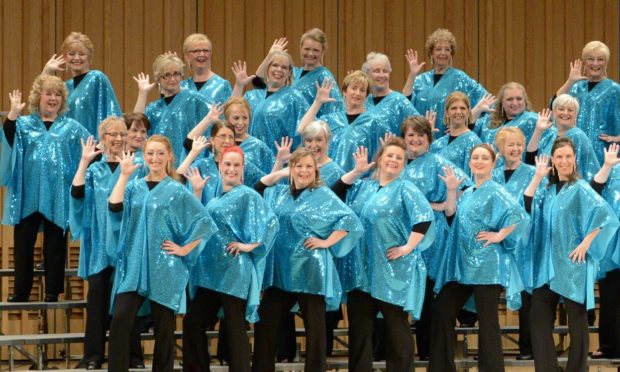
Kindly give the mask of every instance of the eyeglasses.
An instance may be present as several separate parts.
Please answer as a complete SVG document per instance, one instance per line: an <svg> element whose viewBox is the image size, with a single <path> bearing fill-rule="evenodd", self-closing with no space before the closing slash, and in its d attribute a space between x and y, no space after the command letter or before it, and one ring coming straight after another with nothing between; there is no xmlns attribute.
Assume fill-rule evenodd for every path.
<svg viewBox="0 0 620 372"><path fill-rule="evenodd" d="M179 79L182 77L182 73L176 71L172 73L167 73L159 77L162 78L162 79L167 81L170 80L172 78Z"/></svg>
<svg viewBox="0 0 620 372"><path fill-rule="evenodd" d="M123 137L121 138L127 137L128 134L125 132L109 132L107 133L104 134L106 135L114 138L119 137Z"/></svg>
<svg viewBox="0 0 620 372"><path fill-rule="evenodd" d="M214 137L220 140L234 140L234 136L232 135L220 134L222 135L217 135Z"/></svg>
<svg viewBox="0 0 620 372"><path fill-rule="evenodd" d="M212 51L209 49L195 49L193 50L189 50L188 52L195 55L198 55L202 53L202 54L207 55L211 54Z"/></svg>

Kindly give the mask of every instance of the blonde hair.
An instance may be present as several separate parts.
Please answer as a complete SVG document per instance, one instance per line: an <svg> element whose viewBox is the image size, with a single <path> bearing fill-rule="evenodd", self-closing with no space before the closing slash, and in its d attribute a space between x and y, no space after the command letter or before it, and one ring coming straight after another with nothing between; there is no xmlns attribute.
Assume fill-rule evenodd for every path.
<svg viewBox="0 0 620 372"><path fill-rule="evenodd" d="M289 66L288 65L289 76L285 85L289 85L293 83L292 71L294 63L292 57L286 52L280 51L276 51L278 52L274 52L268 62L268 64L267 71L271 65L276 57L283 57L287 59ZM268 73L266 73L263 80L267 84L270 82Z"/></svg>
<svg viewBox="0 0 620 372"><path fill-rule="evenodd" d="M300 43L300 47L306 39L310 39L321 44L323 51L326 51L328 47L327 39L326 35L321 29L317 28L312 28L306 32L301 36Z"/></svg>
<svg viewBox="0 0 620 372"><path fill-rule="evenodd" d="M432 57L433 50L438 42L446 42L450 45L452 58L456 54L457 48L457 44L456 39L452 33L446 29L440 28L436 30L427 38L425 46L427 51L427 55L429 58Z"/></svg>
<svg viewBox="0 0 620 372"><path fill-rule="evenodd" d="M379 162L385 151L389 147L393 146L402 149L406 158L407 147L406 142L401 138L396 136L392 136L383 142L383 144L374 157L374 161L377 165L376 169L372 176L373 179L378 179L380 172L380 167L378 166Z"/></svg>
<svg viewBox="0 0 620 372"><path fill-rule="evenodd" d="M580 108L578 100L572 96L568 94L562 94L558 96L557 96L553 102L552 107L553 110L561 106L567 106L571 107L571 106L576 110L575 117L579 116L578 115L579 111Z"/></svg>
<svg viewBox="0 0 620 372"><path fill-rule="evenodd" d="M525 148L525 143L526 139L523 133L520 128L509 126L504 126L496 132L495 140L495 144L496 148L501 149L509 136L511 135L516 136Z"/></svg>
<svg viewBox="0 0 620 372"><path fill-rule="evenodd" d="M174 166L175 160L175 156L171 146L170 142L167 137L160 135L153 135L147 139L144 148L144 153L146 153L148 147L151 143L155 142L163 144L169 153L171 157L170 161L166 165L166 171L167 175L177 181L181 182L181 177L177 174Z"/></svg>
<svg viewBox="0 0 620 372"><path fill-rule="evenodd" d="M497 102L499 102L500 108L495 110L491 115L489 127L493 129L501 127L507 119L505 111L502 104L506 91L510 89L518 89L522 92L525 104L525 110L531 110L531 103L524 87L522 84L515 82L510 82L503 85L500 89L497 95Z"/></svg>
<svg viewBox="0 0 620 372"><path fill-rule="evenodd" d="M355 84L359 84L365 87L367 95L369 90L370 85L370 81L368 75L360 70L356 70L347 75L344 79L341 87L343 92L351 85Z"/></svg>
<svg viewBox="0 0 620 372"><path fill-rule="evenodd" d="M228 99L228 100L224 105L223 107L225 119L227 121L233 106L237 105L240 106L248 112L249 119L251 119L251 109L247 101L244 97L233 96Z"/></svg>
<svg viewBox="0 0 620 372"><path fill-rule="evenodd" d="M207 35L200 33L194 33L186 37L183 43L183 50L184 54L188 53L192 44L199 42L208 42L212 49L212 43L210 39L209 39Z"/></svg>
<svg viewBox="0 0 620 372"><path fill-rule="evenodd" d="M591 41L586 44L582 50L582 59L585 60L589 54L595 51L600 50L603 54L604 56L606 61L609 61L610 55L610 51L607 45L600 41Z"/></svg>
<svg viewBox="0 0 620 372"><path fill-rule="evenodd" d="M471 121L471 105L468 96L462 92L456 91L448 95L445 102L444 115L444 123L446 124L446 128L450 127L449 119L448 110L455 102L462 101L464 102L467 108L468 112L467 122L466 125Z"/></svg>
<svg viewBox="0 0 620 372"><path fill-rule="evenodd" d="M63 55L67 53L72 44L82 44L87 51L89 63L92 62L93 57L94 53L94 47L89 37L84 34L77 32L71 32L64 40L60 47L60 51Z"/></svg>
<svg viewBox="0 0 620 372"><path fill-rule="evenodd" d="M314 163L315 169L314 180L307 188L313 189L321 186L323 183L320 178L319 168L313 153L309 150L303 147L298 147L292 154L289 160L289 169L293 169L301 160L306 157L310 157ZM297 190L293 181L292 170L289 175L289 188L292 194Z"/></svg>
<svg viewBox="0 0 620 372"><path fill-rule="evenodd" d="M30 113L39 112L39 107L42 91L48 89L60 93L62 97L62 101L61 106L58 112L58 116L68 111L67 101L68 91L63 81L58 77L50 75L39 75L34 80L28 99Z"/></svg>
<svg viewBox="0 0 620 372"><path fill-rule="evenodd" d="M362 71L367 74L370 72L372 63L377 62L382 63L387 69L390 73L392 70L391 64L388 57L388 56L382 53L375 52L371 52L367 54L366 59L362 66Z"/></svg>
<svg viewBox="0 0 620 372"><path fill-rule="evenodd" d="M158 82L161 77L163 71L167 66L172 65L176 66L183 76L184 72L184 64L182 60L175 55L169 54L161 54L154 60L153 65L154 80Z"/></svg>

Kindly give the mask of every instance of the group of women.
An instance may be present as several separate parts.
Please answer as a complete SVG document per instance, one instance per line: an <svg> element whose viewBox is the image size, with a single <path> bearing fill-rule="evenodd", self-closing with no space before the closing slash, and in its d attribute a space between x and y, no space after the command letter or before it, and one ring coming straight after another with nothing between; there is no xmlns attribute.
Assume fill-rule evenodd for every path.
<svg viewBox="0 0 620 372"><path fill-rule="evenodd" d="M567 371L585 371L589 349L587 310L594 308L594 283L600 279L601 315L600 349L593 356L620 357L620 302L614 298L620 285L620 253L617 230L620 118L620 86L605 76L610 50L600 41L586 44L581 59L571 63L569 78L552 99L551 108L533 113L524 86L514 82L503 85L495 98L483 86L452 65L457 43L450 31L439 28L428 37L425 49L432 68L426 73L416 51L406 51L410 72L401 94L390 89L390 58L372 51L360 69L346 75L340 90L323 62L328 40L320 29L311 29L300 38L301 67L294 67L285 38L277 39L253 76L243 60L233 64L234 86L211 70L212 43L204 34L189 35L183 45L183 60L170 51L157 57L153 64L154 83L145 72L134 76L139 92L133 112L122 116L109 79L102 72L90 69L94 47L86 35L72 32L36 79L28 98L30 115L20 115L25 105L19 91L10 92L11 108L1 132L0 176L7 189L2 223L15 226L15 289L9 301L28 301L32 285L33 249L39 227L44 226L45 301L57 301L63 287L67 232L80 241L79 275L89 282L84 357L78 366L97 370L105 361L105 334L109 326L108 368L116 372L143 365L136 317L151 315L155 332L154 371L172 371L175 358L175 314L183 314L183 370L210 370L206 331L218 322L231 371L272 371L283 343L278 340L293 311L302 314L306 332L305 368L309 371L327 370L328 338L341 303L346 303L349 326L349 370L372 371L374 333L382 333L388 371L412 371L415 350L409 320L414 317L419 358L429 360L430 371L454 371L455 321L464 308L477 312L480 325L479 369L496 372L504 369L498 313L501 292L510 308L520 310L520 359L534 358L537 371L558 370L552 331L557 303L562 299L569 318L571 345ZM64 83L53 74L67 68L72 77ZM254 323L253 354L246 330L248 323ZM161 98L147 104L149 92L156 88ZM192 71L185 81L185 61Z"/></svg>

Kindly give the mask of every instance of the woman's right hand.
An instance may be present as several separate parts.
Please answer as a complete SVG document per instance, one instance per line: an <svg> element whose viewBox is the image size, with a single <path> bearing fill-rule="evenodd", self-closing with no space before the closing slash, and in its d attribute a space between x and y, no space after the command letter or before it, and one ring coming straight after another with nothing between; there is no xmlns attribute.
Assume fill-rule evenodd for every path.
<svg viewBox="0 0 620 372"><path fill-rule="evenodd" d="M587 80L587 77L583 75L582 71L583 62L579 59L578 59L571 63L570 62L570 67L568 80L574 83L581 80Z"/></svg>
<svg viewBox="0 0 620 372"><path fill-rule="evenodd" d="M330 102L334 102L338 101L334 98L330 98L330 94L335 82L328 78L325 78L320 86L317 80L315 84L317 90L315 98L315 102L322 104Z"/></svg>
<svg viewBox="0 0 620 372"><path fill-rule="evenodd" d="M409 65L410 71L410 75L417 76L420 72L425 64L425 62L419 63L418 60L418 53L412 49L408 49L406 52L405 57Z"/></svg>
<svg viewBox="0 0 620 372"><path fill-rule="evenodd" d="M97 149L97 143L94 139L94 136L90 135L85 143L83 139L80 139L82 150L81 160L89 164L95 157L103 152L103 149Z"/></svg>
<svg viewBox="0 0 620 372"><path fill-rule="evenodd" d="M58 55L54 54L48 61L44 67L43 72L45 74L51 75L55 73L55 72L64 71L66 67L66 61L64 55Z"/></svg>
<svg viewBox="0 0 620 372"><path fill-rule="evenodd" d="M123 152L123 153L121 158L117 157L120 163L121 171L121 175L128 178L132 174L139 168L140 168L140 164L134 164L134 155L130 152Z"/></svg>
<svg viewBox="0 0 620 372"><path fill-rule="evenodd" d="M535 177L542 178L543 178L548 175L551 169L550 165L549 167L549 162L550 158L546 155L542 155L540 156L536 156L535 158L536 168L535 173Z"/></svg>
<svg viewBox="0 0 620 372"><path fill-rule="evenodd" d="M282 37L277 39L276 39L272 45L269 51L269 55L270 54L277 52L282 52L286 53L287 51L286 47L288 43L286 37Z"/></svg>
<svg viewBox="0 0 620 372"><path fill-rule="evenodd" d="M19 116L20 116L26 103L22 103L22 94L20 90L14 90L11 92L9 92L10 106L9 119L14 120Z"/></svg>
<svg viewBox="0 0 620 372"><path fill-rule="evenodd" d="M366 173L377 164L374 162L369 163L368 158L368 148L361 146L356 149L358 150L353 155L355 161L355 165L354 170L357 174L361 175Z"/></svg>
<svg viewBox="0 0 620 372"><path fill-rule="evenodd" d="M437 175L446 185L447 191L453 191L457 190L460 185L465 179L465 177L458 179L456 176L455 170L451 167L443 167L443 171L444 175Z"/></svg>
<svg viewBox="0 0 620 372"><path fill-rule="evenodd" d="M284 164L288 162L291 156L291 150L293 142L293 139L286 136L281 138L281 142L279 145L276 140L274 143L277 150L276 161L280 164Z"/></svg>
<svg viewBox="0 0 620 372"><path fill-rule="evenodd" d="M535 129L541 132L543 132L550 128L552 124L551 118L552 114L551 110L547 108L544 109L538 113L538 119L536 123L536 127Z"/></svg>
<svg viewBox="0 0 620 372"><path fill-rule="evenodd" d="M139 94L140 93L147 93L151 91L155 86L156 82L150 83L150 78L148 74L145 74L142 72L132 78L135 80L138 85Z"/></svg>
<svg viewBox="0 0 620 372"><path fill-rule="evenodd" d="M188 170L183 176L188 180L194 191L198 191L202 192L206 186L207 183L210 178L209 175L203 178L198 168L195 167Z"/></svg>
<svg viewBox="0 0 620 372"><path fill-rule="evenodd" d="M246 61L240 61L234 62L231 68L235 76L236 80L236 84L243 87L247 86L256 76L256 75L247 76L247 66Z"/></svg>

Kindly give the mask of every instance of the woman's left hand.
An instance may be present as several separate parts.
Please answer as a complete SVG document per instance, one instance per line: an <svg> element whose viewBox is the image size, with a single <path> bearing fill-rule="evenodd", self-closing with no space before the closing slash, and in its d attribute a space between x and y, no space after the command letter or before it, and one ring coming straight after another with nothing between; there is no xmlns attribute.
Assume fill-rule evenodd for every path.
<svg viewBox="0 0 620 372"><path fill-rule="evenodd" d="M406 245L401 246L389 248L387 251L386 258L389 260L394 260L407 255L413 251L414 250L410 248Z"/></svg>
<svg viewBox="0 0 620 372"><path fill-rule="evenodd" d="M195 167L188 170L183 176L189 181L191 186L193 190L197 191L201 191L205 188L207 183L210 178L209 175L203 178L198 168Z"/></svg>
<svg viewBox="0 0 620 372"><path fill-rule="evenodd" d="M167 240L162 243L161 249L165 251L167 255L174 255L182 257L187 255L188 253L186 249L171 241Z"/></svg>
<svg viewBox="0 0 620 372"><path fill-rule="evenodd" d="M569 257L573 263L577 263L580 264L586 261L586 254L589 248L589 244L584 244L584 242L581 242L571 253L570 251Z"/></svg>
<svg viewBox="0 0 620 372"><path fill-rule="evenodd" d="M239 253L244 252L251 252L258 245L254 244L246 244L238 242L232 242L227 245L226 249L228 253L236 257Z"/></svg>
<svg viewBox="0 0 620 372"><path fill-rule="evenodd" d="M304 242L304 247L308 249L327 248L329 248L329 245L327 243L327 241L316 237L309 237L311 238L307 238Z"/></svg>
<svg viewBox="0 0 620 372"><path fill-rule="evenodd" d="M504 240L504 238L499 232L495 232L481 231L483 232L479 232L476 236L476 240L479 241L486 241L486 243L482 247L486 247L492 244L499 243Z"/></svg>

